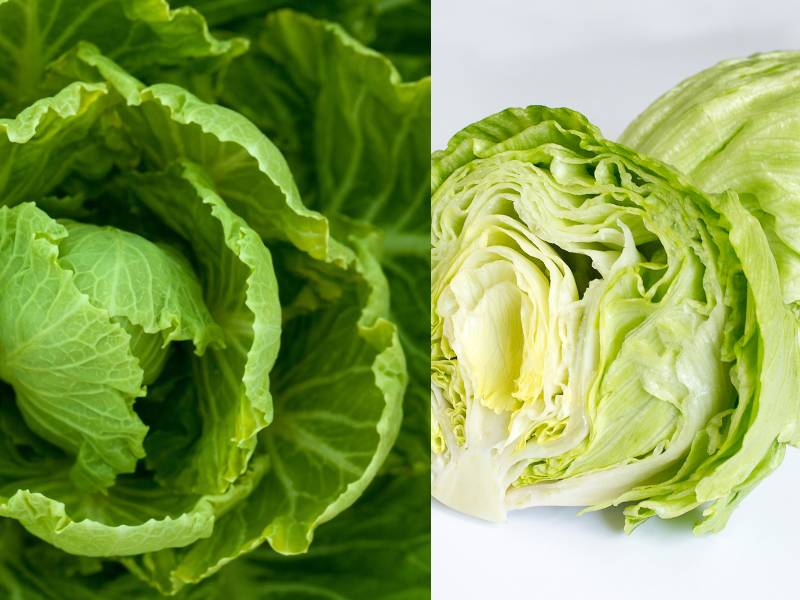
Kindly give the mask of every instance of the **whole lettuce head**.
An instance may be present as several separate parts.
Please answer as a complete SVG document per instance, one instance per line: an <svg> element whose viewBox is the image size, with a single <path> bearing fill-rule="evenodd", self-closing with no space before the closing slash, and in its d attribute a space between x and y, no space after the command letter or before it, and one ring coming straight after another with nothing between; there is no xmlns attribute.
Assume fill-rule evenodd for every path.
<svg viewBox="0 0 800 600"><path fill-rule="evenodd" d="M664 165L606 140L579 113L537 106L503 111L464 129L433 157L431 354L433 495L457 510L498 521L511 509L540 505L577 505L597 508L626 501L627 529L654 515L670 519L702 505L706 507L695 531L718 531L746 492L780 462L785 443L797 437L797 358L792 317L778 294L778 270L761 226L733 194L706 196Z"/></svg>
<svg viewBox="0 0 800 600"><path fill-rule="evenodd" d="M390 294L427 274L427 240L415 238L427 188L427 81L404 85L388 59L362 46L337 25L287 11L265 16L275 6L254 2L246 28L269 27L275 46L286 43L286 61L273 69L302 71L304 60L329 55L342 95L331 111L354 111L348 137L310 127L331 117L327 102L304 106L318 91L310 70L303 82L309 89L269 86L278 76L255 65L233 67L257 54L249 38L210 34L204 18L192 7L172 9L162 0L84 2L0 0L0 442L1 590L27 598L153 597L153 589L192 597L276 597L301 571L320 594L354 590L350 565L340 557L378 534L398 541L373 557L373 566L397 566L397 588L417 589L424 570L399 567L424 539L414 527L401 527L405 506L429 497L416 448L426 444L422 418L407 422L399 449L386 461L401 427L402 403L408 377L402 342L410 350L416 341L399 330ZM264 550L235 572L194 588L190 587L261 544L281 554L307 553L316 529L358 500L383 466L382 476L350 521L330 531L325 558L283 563ZM215 85L249 68L249 84L237 87L251 118L218 104ZM281 132L257 127L258 112L296 115ZM388 148L402 169L365 162ZM400 121L415 125L411 136L375 128ZM307 35L304 47L296 52L291 40ZM407 212L391 233L383 226ZM401 195L410 202L389 215ZM374 99L356 105L351 93ZM372 514L374 504L388 509L377 518ZM261 93L265 103L248 102Z"/></svg>

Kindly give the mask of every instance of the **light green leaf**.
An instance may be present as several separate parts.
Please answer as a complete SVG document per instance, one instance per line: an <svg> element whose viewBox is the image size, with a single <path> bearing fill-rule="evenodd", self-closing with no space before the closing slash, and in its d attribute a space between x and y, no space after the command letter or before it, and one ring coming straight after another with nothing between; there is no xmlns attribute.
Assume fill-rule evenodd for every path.
<svg viewBox="0 0 800 600"><path fill-rule="evenodd" d="M758 217L768 236L780 273L785 303L793 305L797 314L800 300L800 171L797 167L800 150L795 132L800 130L800 77L800 52L771 52L723 62L689 78L662 96L631 123L621 137L623 143L675 166L707 192L721 192L728 189L737 191L746 205Z"/></svg>
<svg viewBox="0 0 800 600"><path fill-rule="evenodd" d="M60 245L59 265L73 271L75 286L96 304L105 308L114 320L120 323L131 337L132 353L138 358L145 373L144 379L145 385L154 382L166 362L169 343L176 340L192 340L198 354L202 354L211 340L219 341L222 333L205 306L199 284L190 266L184 257L170 248L162 248L141 237L118 229L71 222L65 222L67 236Z"/></svg>
<svg viewBox="0 0 800 600"><path fill-rule="evenodd" d="M73 273L59 265L59 241L68 236L67 230L29 203L12 209L0 206L0 281L17 293L0 295L0 377L13 386L18 404L28 424L38 435L75 456L72 476L77 485L90 489L110 487L118 473L132 472L138 459L144 456L142 444L147 429L132 409L134 398L142 395L142 371L129 348L129 337L120 325L113 323L107 310L94 304L75 284Z"/></svg>

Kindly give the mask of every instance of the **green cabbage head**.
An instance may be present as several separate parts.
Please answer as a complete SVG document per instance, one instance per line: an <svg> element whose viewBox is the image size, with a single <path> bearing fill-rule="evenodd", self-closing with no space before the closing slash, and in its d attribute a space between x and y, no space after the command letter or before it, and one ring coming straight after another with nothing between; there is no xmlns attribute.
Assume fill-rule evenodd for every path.
<svg viewBox="0 0 800 600"><path fill-rule="evenodd" d="M696 531L718 531L746 492L780 463L785 443L797 440L797 351L792 317L778 293L778 272L763 229L734 194L705 196L670 168L602 138L598 130L574 111L536 107L502 111L462 130L432 160L432 283L431 352L433 496L458 510L492 520L503 520L508 510L540 505L603 506L625 502L628 529L655 515L670 519L704 505Z"/></svg>
<svg viewBox="0 0 800 600"><path fill-rule="evenodd" d="M398 433L407 374L396 325L389 318L389 287L379 262L380 232L342 217L329 218L303 204L292 171L278 148L250 121L235 111L205 102L182 87L166 83L144 84L179 68L184 78L240 55L247 43L238 37L224 42L211 37L202 17L192 8L171 9L161 0L75 2L0 0L0 483L3 556L10 566L22 546L37 548L45 563L78 554L73 567L52 567L64 578L120 569L95 559L118 559L139 578L167 594L208 577L230 561L264 543L284 555L307 551L316 528L352 504L376 475ZM275 30L327 30L310 19L284 14ZM11 594L30 587L21 574L3 566L0 584ZM89 597L88 592L68 592L66 586L29 597ZM43 542L23 543L18 523Z"/></svg>

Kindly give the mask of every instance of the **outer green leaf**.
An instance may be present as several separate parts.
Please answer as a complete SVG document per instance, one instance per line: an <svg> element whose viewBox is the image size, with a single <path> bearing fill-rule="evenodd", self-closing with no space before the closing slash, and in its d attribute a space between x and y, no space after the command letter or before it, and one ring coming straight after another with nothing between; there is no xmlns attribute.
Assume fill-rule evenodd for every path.
<svg viewBox="0 0 800 600"><path fill-rule="evenodd" d="M330 0L322 3L317 0L200 0L192 2L184 1L176 3L180 5L185 4L195 7L215 26L238 29L262 18L271 11L287 8L310 14L319 19L339 23L353 35L364 41L369 41L375 35L375 22L379 6L379 0Z"/></svg>
<svg viewBox="0 0 800 600"><path fill-rule="evenodd" d="M715 193L729 189L737 191L765 228L780 271L785 302L797 312L800 301L800 175L797 132L800 128L800 52L774 52L720 63L682 82L647 108L623 133L621 140L630 146L673 165L686 174L701 188Z"/></svg>
<svg viewBox="0 0 800 600"><path fill-rule="evenodd" d="M377 29L372 47L387 55L406 80L412 80L431 75L431 0L386 0L379 4Z"/></svg>
<svg viewBox="0 0 800 600"><path fill-rule="evenodd" d="M221 42L210 35L203 17L192 8L170 10L166 0L89 0L83 3L57 0L3 0L0 4L0 46L5 57L0 64L0 114L8 114L39 98L48 64L81 40L92 40L112 57L137 73L157 65L189 64L189 60L210 57L233 57L245 51L248 44L240 38Z"/></svg>
<svg viewBox="0 0 800 600"><path fill-rule="evenodd" d="M398 322L411 373L410 384L406 402L407 426L400 443L407 457L423 469L428 469L427 428L428 387L424 379L428 368L427 329L419 314L426 311L430 283L428 185L429 164L426 158L430 134L430 80L404 83L386 58L356 42L338 27L286 10L270 15L250 54L231 66L225 79L223 101L250 117L275 142L287 158L307 204L335 220L344 217L380 228L383 238L380 259L391 289L393 319Z"/></svg>
<svg viewBox="0 0 800 600"><path fill-rule="evenodd" d="M209 579L195 586L186 588L175 596L179 600L217 600L223 596L256 600L341 598L348 600L419 600L430 597L430 537L428 521L418 518L429 504L427 490L429 486L427 474L417 474L410 477L380 477L350 511L320 528L309 553L291 557L281 556L264 547L238 559ZM60 600L65 597L98 600L115 597L149 600L153 598L153 590L114 564L66 555L48 547L7 521L0 534L3 560L0 569L0 589L28 600ZM387 506L395 506L397 510L383 510Z"/></svg>
<svg viewBox="0 0 800 600"><path fill-rule="evenodd" d="M429 522L418 517L427 511L429 483L427 473L404 477L386 476L377 480L360 501L348 512L320 529L314 543L307 554L290 557L282 557L263 550L257 550L221 573L221 583L228 594L260 600L296 599L319 600L334 597L349 600L422 600L430 597L430 541Z"/></svg>

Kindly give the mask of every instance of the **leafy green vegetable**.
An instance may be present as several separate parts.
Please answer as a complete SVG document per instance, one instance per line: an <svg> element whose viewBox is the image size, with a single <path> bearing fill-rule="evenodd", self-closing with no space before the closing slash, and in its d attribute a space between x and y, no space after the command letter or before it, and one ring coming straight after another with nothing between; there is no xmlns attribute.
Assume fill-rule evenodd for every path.
<svg viewBox="0 0 800 600"><path fill-rule="evenodd" d="M315 600L331 598L413 600L430 597L430 538L429 521L418 518L429 507L429 474L421 472L410 479L382 478L345 514L320 528L308 553L295 556L284 556L262 549L258 549L234 561L200 584L184 588L176 597L182 600L218 600L225 597L244 598L248 600L301 599ZM61 600L65 597L92 600L123 597L133 600L151 600L155 593L116 563L66 554L36 542L21 529L5 525L0 531L0 542L6 551L0 573L0 587L27 600Z"/></svg>
<svg viewBox="0 0 800 600"><path fill-rule="evenodd" d="M407 421L417 429L402 442L419 468L428 469L427 424L428 389L425 383L430 358L422 350L427 344L427 327L419 315L428 310L430 279L428 180L421 175L429 172L430 79L404 83L386 58L354 42L337 27L283 10L269 17L253 42L253 51L228 69L222 87L222 101L251 118L279 147L290 164L306 203L338 223L356 221L360 226L381 232L378 257L390 283L393 319L399 326L411 372L410 390L404 409L416 413Z"/></svg>
<svg viewBox="0 0 800 600"><path fill-rule="evenodd" d="M158 591L187 598L296 597L290 584L302 572L308 597L421 598L427 594L428 476L426 395L422 386L422 331L409 302L427 303L429 80L404 84L389 60L355 41L339 26L292 11L266 14L276 3L241 3L234 22L222 22L222 3L201 2L173 10L162 0L0 2L0 282L0 512L2 516L0 590L19 598L151 598ZM353 11L307 2L309 12L351 24L363 3L352 3ZM333 520L319 531L321 551L294 559L276 555L308 552L317 527ZM200 11L207 8L227 34L211 34ZM364 562L373 565L375 580L363 577ZM379 11L370 7L366 23L377 23ZM402 425L401 442L387 461Z"/></svg>
<svg viewBox="0 0 800 600"><path fill-rule="evenodd" d="M429 545L429 502L414 502L414 511L408 511L409 496L400 493L404 486L415 494L429 494L429 412L427 327L420 314L427 314L430 288L430 216L428 183L430 135L430 78L405 83L389 60L349 38L340 27L287 11L270 14L261 27L252 30L252 51L227 69L220 85L220 101L248 116L273 140L287 158L307 204L330 218L334 226L351 226L375 234L377 258L388 279L391 299L390 316L397 323L409 370L409 382L404 401L404 422L397 442L384 467L383 485L397 491L379 501L385 512L406 516L406 528L418 534L417 555ZM371 561L376 579L366 579L356 559L350 563L360 584L350 583L353 595L358 588L365 597L422 598L429 585L429 560L415 558L398 585L399 566L407 560L395 552L387 552L385 562ZM343 515L335 525L360 530L357 516ZM314 166L309 167L308 156L314 156ZM393 539L401 540L399 528Z"/></svg>
<svg viewBox="0 0 800 600"><path fill-rule="evenodd" d="M764 226L780 272L784 300L800 316L800 164L797 132L800 126L800 52L771 52L744 59L725 61L686 80L668 92L642 113L623 133L622 142L675 166L690 177L702 189L713 192L735 189Z"/></svg>
<svg viewBox="0 0 800 600"><path fill-rule="evenodd" d="M386 55L407 80L418 79L430 74L430 46L431 12L429 0L329 0L322 2L318 0L184 0L175 5L190 5L201 11L211 23L225 30L240 32L252 30L254 21L271 11L288 8L340 26L359 41Z"/></svg>
<svg viewBox="0 0 800 600"><path fill-rule="evenodd" d="M432 325L431 338L433 495L459 510L490 519L503 519L509 509L538 505L587 505L595 509L625 501L628 530L653 515L668 519L704 506L697 532L720 530L743 495L781 461L784 445L797 437L798 352L792 315L780 300L778 271L763 229L734 194L705 196L668 167L606 140L580 115L568 110L533 107L503 111L462 130L432 160Z"/></svg>

